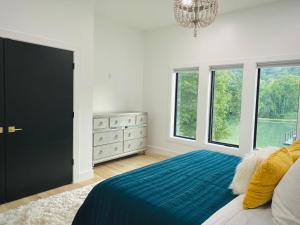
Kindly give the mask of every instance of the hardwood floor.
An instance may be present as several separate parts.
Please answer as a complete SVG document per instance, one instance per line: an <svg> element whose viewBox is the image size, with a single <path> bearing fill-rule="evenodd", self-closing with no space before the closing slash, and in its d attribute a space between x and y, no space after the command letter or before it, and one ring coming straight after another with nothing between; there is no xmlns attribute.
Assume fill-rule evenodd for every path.
<svg viewBox="0 0 300 225"><path fill-rule="evenodd" d="M0 213L13 208L29 203L29 202L44 198L67 191L68 191L88 185L111 177L125 172L158 162L167 158L168 157L154 154L148 154L143 155L137 155L108 162L99 165L94 167L94 178L89 180L78 183L68 185L51 190L31 196L15 201L1 205L0 206Z"/></svg>

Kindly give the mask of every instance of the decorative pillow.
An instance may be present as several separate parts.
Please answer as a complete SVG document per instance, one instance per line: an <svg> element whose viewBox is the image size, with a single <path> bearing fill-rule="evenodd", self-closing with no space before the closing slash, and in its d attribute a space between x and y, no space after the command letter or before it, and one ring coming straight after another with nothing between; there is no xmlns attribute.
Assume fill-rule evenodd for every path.
<svg viewBox="0 0 300 225"><path fill-rule="evenodd" d="M300 225L300 160L298 160L289 170L286 174L282 179L276 188L275 187L272 203L272 207L273 221L278 225Z"/></svg>
<svg viewBox="0 0 300 225"><path fill-rule="evenodd" d="M300 151L294 151L290 152L290 153L294 162L296 162L300 157Z"/></svg>
<svg viewBox="0 0 300 225"><path fill-rule="evenodd" d="M262 162L255 172L248 187L244 200L243 205L244 209L256 208L269 202L272 198L273 192L278 183L288 170L293 164L293 160L289 152L286 148L282 148L269 156L270 157Z"/></svg>
<svg viewBox="0 0 300 225"><path fill-rule="evenodd" d="M274 147L268 147L260 150L257 150L245 155L245 156L241 162L237 167L236 170L235 175L231 184L229 187L233 192L235 194L244 194L247 190L247 188L255 171L264 159L266 159L279 148Z"/></svg>
<svg viewBox="0 0 300 225"><path fill-rule="evenodd" d="M293 141L293 144L287 147L287 148L290 152L294 161L295 162L300 156L300 138L298 141L297 139L294 143Z"/></svg>

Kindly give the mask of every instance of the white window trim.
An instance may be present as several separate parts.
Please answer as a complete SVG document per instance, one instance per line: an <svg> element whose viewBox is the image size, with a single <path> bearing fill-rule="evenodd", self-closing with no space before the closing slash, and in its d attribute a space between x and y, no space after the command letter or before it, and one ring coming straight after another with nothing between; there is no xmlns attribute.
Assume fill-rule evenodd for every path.
<svg viewBox="0 0 300 225"><path fill-rule="evenodd" d="M197 149L208 149L240 156L244 155L254 150L253 147L255 120L256 100L258 62L272 63L289 62L298 62L300 58L300 54L298 55L287 55L264 57L254 58L236 59L220 61L210 61L191 64L175 65L169 68L169 74L171 74L169 84L169 91L167 117L169 122L165 140L170 143L180 145L193 147ZM209 112L210 102L211 84L210 73L212 65L221 67L225 65L243 65L243 83L241 107L240 138L239 149L211 143L208 143ZM174 91L174 68L199 68L198 98L197 119L196 140L191 140L175 137L173 137L175 92ZM300 119L298 122L298 126L297 136L300 137ZM300 118L300 112L298 117Z"/></svg>
<svg viewBox="0 0 300 225"><path fill-rule="evenodd" d="M175 101L176 95L176 76L178 72L183 71L195 71L199 70L198 67L183 67L185 68L174 69L172 70L171 81L171 94L170 103L171 107L170 108L170 112L171 116L169 116L170 120L169 125L169 138L174 141L178 140L183 143L189 144L190 143L194 144L197 141L192 139L176 136L174 135L175 117L175 109L176 99ZM197 128L196 130L196 136L197 134ZM197 114L197 118L198 120L198 116ZM197 137L194 138L197 139Z"/></svg>

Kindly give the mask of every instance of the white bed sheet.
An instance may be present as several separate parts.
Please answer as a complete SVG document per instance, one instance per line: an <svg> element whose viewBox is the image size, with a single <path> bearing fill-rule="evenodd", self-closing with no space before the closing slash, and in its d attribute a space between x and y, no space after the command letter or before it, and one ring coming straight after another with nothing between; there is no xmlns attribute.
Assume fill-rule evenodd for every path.
<svg viewBox="0 0 300 225"><path fill-rule="evenodd" d="M225 206L219 210L214 214L206 221L201 225L275 225L272 220L272 216L271 207L269 206L257 208L258 209L244 210L242 207L242 203L245 195L241 195L236 198Z"/></svg>

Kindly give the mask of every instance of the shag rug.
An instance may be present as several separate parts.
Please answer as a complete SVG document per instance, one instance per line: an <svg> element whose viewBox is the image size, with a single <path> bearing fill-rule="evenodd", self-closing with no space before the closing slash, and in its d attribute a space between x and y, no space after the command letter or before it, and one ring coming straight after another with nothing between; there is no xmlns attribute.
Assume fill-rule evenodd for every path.
<svg viewBox="0 0 300 225"><path fill-rule="evenodd" d="M77 211L91 190L96 184L92 184L81 188L59 194L43 199L38 200L0 214L0 225L70 225L74 218Z"/></svg>

